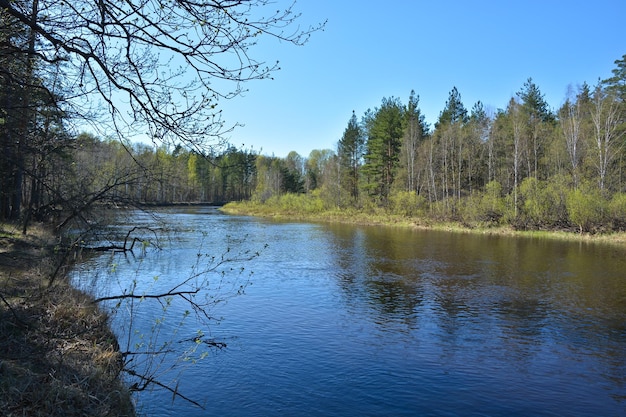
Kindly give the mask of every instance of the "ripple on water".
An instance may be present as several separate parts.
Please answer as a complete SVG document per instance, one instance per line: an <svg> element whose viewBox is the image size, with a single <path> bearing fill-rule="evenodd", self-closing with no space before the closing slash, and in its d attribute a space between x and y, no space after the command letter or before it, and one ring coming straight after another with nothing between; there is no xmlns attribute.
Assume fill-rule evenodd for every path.
<svg viewBox="0 0 626 417"><path fill-rule="evenodd" d="M149 251L137 260L116 260L115 274L109 274L112 258L89 261L101 272L96 275L77 267L75 279L85 279L100 291L119 291L124 282L142 280L151 285L157 275L159 285L174 282L194 264L200 245L205 253L222 253L229 244L244 250L262 249L259 257L242 265L254 273L244 295L217 306L214 313L225 320L202 329L213 338L227 341L228 348L213 352L198 364L167 373L168 363L159 375L170 382L181 370L179 390L205 402L206 410L198 410L159 391L141 393L140 403L150 415L310 415L557 416L623 415L626 404L626 269L622 260L596 249L582 252L577 245L489 238L391 229L297 223L273 223L245 217L229 217L212 212L188 210L179 215L172 213L167 218L185 227L162 253ZM160 311L147 309L134 317L133 324L147 333ZM181 335L195 334L199 325L190 320L188 327L178 329ZM161 327L164 337L175 328L169 322ZM141 216L140 221L149 224L149 219Z"/></svg>

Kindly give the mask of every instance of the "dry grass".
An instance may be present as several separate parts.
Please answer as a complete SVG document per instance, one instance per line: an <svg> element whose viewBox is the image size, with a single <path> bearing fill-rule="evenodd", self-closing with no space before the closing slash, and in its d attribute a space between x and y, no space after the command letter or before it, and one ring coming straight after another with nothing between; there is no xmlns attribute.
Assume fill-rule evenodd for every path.
<svg viewBox="0 0 626 417"><path fill-rule="evenodd" d="M586 242L615 245L626 247L626 232L615 232L602 234L598 233L594 234L563 231L536 231L530 230L526 231L516 230L510 226L476 225L469 226L458 222L444 221L437 221L429 218L394 215L383 212L375 214L367 213L362 211L349 209L338 209L313 214L303 213L295 213L288 210L280 210L273 207L266 207L262 204L247 202L240 202L226 204L221 210L226 213L240 215L249 215L284 220L311 221L342 223L364 225L380 225L444 231L456 233L463 233L489 235L530 237L554 240Z"/></svg>
<svg viewBox="0 0 626 417"><path fill-rule="evenodd" d="M54 265L54 239L42 228L33 229L24 237L12 225L0 225L0 334L0 409L4 416L111 416L135 415L129 393L120 381L119 374L122 369L122 359L114 336L109 329L107 318L91 301L87 295L73 288L63 279L58 279L52 287L47 286L47 279Z"/></svg>

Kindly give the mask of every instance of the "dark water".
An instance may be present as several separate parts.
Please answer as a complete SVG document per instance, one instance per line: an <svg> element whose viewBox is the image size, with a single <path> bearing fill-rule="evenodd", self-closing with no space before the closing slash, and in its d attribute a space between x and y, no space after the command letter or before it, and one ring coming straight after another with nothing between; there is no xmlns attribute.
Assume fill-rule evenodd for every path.
<svg viewBox="0 0 626 417"><path fill-rule="evenodd" d="M211 306L211 313L222 318L207 325L197 322L193 313L179 325L187 306L174 299L169 305L146 300L120 304L114 322L123 349L147 352L161 346L178 352L170 355L137 355L135 366L205 406L202 410L163 390L143 391L138 397L138 410L145 415L250 416L284 415L295 416L369 415L422 416L626 416L626 259L624 250L607 246L518 238L478 236L429 231L413 231L393 228L270 222L254 218L222 215L210 208L164 211L166 222L183 230L177 233L153 231L161 237L162 250L135 251L136 257L103 255L79 267L74 274L76 282L101 294L120 294L136 281L137 292L157 293L195 273L213 255L231 257L263 249L254 260L224 264L209 274L209 301L227 300ZM194 344L198 351L169 371L173 358ZM194 335L228 344L223 350L192 342ZM136 214L125 222L156 226L150 216ZM245 294L233 297L240 285L245 285Z"/></svg>

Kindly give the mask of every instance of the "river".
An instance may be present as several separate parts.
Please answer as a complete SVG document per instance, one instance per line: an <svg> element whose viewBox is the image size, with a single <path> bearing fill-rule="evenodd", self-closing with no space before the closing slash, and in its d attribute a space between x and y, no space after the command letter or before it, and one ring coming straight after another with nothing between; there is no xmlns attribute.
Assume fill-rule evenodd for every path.
<svg viewBox="0 0 626 417"><path fill-rule="evenodd" d="M563 242L544 239L477 235L385 227L286 222L223 214L211 207L161 209L159 221L146 213L132 212L109 230L123 232L131 226L147 226L143 238L161 246L137 244L133 254L100 254L78 265L71 275L75 284L100 296L127 294L134 284L136 294L160 294L192 276L191 284L205 287L196 300L205 301L212 320L199 316L180 298L114 300L102 305L116 311L111 321L123 351L145 352L127 356L135 368L204 406L200 408L159 387L139 392L137 408L142 416L347 416L626 416L626 257L623 248L591 243Z"/></svg>

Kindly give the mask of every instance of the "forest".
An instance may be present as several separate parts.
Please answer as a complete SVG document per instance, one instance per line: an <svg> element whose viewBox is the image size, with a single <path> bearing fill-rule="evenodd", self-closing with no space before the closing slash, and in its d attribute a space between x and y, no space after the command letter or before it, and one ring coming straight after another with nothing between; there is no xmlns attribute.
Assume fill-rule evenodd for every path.
<svg viewBox="0 0 626 417"><path fill-rule="evenodd" d="M89 223L89 212L96 207L124 207L150 204L201 203L217 204L245 200L303 213L350 209L473 224L510 225L519 229L560 229L590 232L626 230L626 55L616 61L612 73L594 83L571 87L559 108L553 108L530 77L500 110L488 111L480 101L467 108L455 86L432 127L420 109L419 95L412 90L406 102L396 97L383 97L379 105L359 116L351 114L335 149L315 149L306 157L293 152L281 158L234 147L223 141L224 127L217 105L218 95L209 80L218 74L198 69L198 83L184 87L174 82L179 73L170 73L168 83L160 84L158 57L145 69L146 51L137 51L144 61L129 54L124 65L108 64L111 58L122 59L125 44L111 46L114 56L96 56L103 35L90 19L84 26L98 42L83 51L71 33L60 39L54 26L47 30L46 9L17 8L3 0L0 24L0 147L0 220L21 221L24 232L32 221L55 221L59 229L73 222ZM224 78L238 83L267 76L274 68L261 69L253 62L242 66L253 71L246 76L225 73ZM81 128L109 117L112 134L100 137ZM123 122L129 127L139 124L151 132L151 141L133 141ZM122 119L116 90L128 93L131 119ZM178 95L186 109L158 102ZM182 55L195 60L202 43ZM59 17L52 25L74 26ZM128 43L146 40L128 33ZM285 16L280 15L268 23L268 30ZM94 104L94 93L99 95L103 110ZM41 15L43 20L33 23L31 17ZM237 96L237 90L222 97Z"/></svg>
<svg viewBox="0 0 626 417"><path fill-rule="evenodd" d="M64 221L79 219L96 205L122 206L181 203L221 203L244 200L307 213L346 208L368 211L384 210L399 215L458 221L467 224L506 224L521 229L571 229L588 232L626 230L626 56L616 61L612 76L591 87L587 84L571 89L562 106L554 111L530 77L504 107L489 115L480 101L468 110L454 87L434 126L428 126L419 106L419 96L412 91L406 103L397 98L383 98L379 106L359 117L353 112L335 149L314 149L306 158L293 152L282 159L228 146L204 152L179 144L173 146L138 143L112 138L100 138L88 133L73 134L64 127L64 114L47 107L45 98L31 97L39 101L30 141L17 150L10 137L10 109L6 105L10 89L3 88L2 144L3 148L1 210L2 219L18 218L25 223L61 217Z"/></svg>
<svg viewBox="0 0 626 417"><path fill-rule="evenodd" d="M53 221L58 232L70 225L83 227L95 221L90 215L94 208L177 202L219 202L250 197L255 155L231 149L223 139L236 125L226 124L219 102L242 95L246 83L270 78L279 68L278 62L268 63L256 58L252 52L259 39L297 46L304 45L312 34L324 28L324 22L308 26L299 22L300 13L295 10L295 2L278 10L266 0L197 2L185 0L170 2L150 0L140 2L31 0L0 0L0 221L21 222L24 234L32 221ZM136 140L138 136L146 139L148 146Z"/></svg>
<svg viewBox="0 0 626 417"><path fill-rule="evenodd" d="M132 253L138 228L129 225L123 247L107 245L98 233L116 211L106 209L190 201L216 202L249 197L252 171L241 171L257 157L225 146L223 138L235 127L222 120L220 102L241 95L247 83L266 79L279 69L278 62L267 62L257 57L255 45L261 42L280 43L283 47L304 45L311 34L323 28L325 22L309 25L302 21L293 1L281 7L267 0L215 0L210 2L154 0L0 0L0 273L1 361L0 407L3 415L136 415L130 393L158 386L174 396L192 402L177 386L157 379L160 367L145 366L139 352L122 351L110 325L112 312L101 304L114 299L153 299L168 305L176 296L194 312L200 329L213 319L208 311L214 304L195 301L200 290L213 291L207 280L223 263L237 261L237 255L214 258L199 257L191 275L181 274L171 288L161 293L137 294L134 287L101 299L75 288L66 271L86 252L104 251ZM146 353L149 362L172 351L163 345ZM159 247L157 235L142 243ZM197 347L200 336L184 341ZM224 292L216 291L209 299L221 298Z"/></svg>
<svg viewBox="0 0 626 417"><path fill-rule="evenodd" d="M337 213L393 216L428 223L453 221L469 227L505 226L521 230L562 230L595 234L626 230L626 55L616 60L614 69L596 82L572 87L558 108L547 102L539 87L530 77L505 104L493 112L479 102L467 107L454 86L432 127L421 110L419 92L411 91L406 100L388 96L362 115L346 114L346 130L337 133L336 149L315 149L305 156L292 152L282 158L230 145L224 138L236 127L223 121L220 103L242 95L248 83L269 79L281 66L254 56L258 42L274 42L282 46L303 46L325 23L310 25L302 22L293 2L281 10L270 0L175 0L0 0L0 230L2 257L0 302L4 381L0 389L0 408L23 415L48 415L123 414L106 409L103 413L84 411L73 398L81 397L99 410L117 404L124 391L118 379L123 366L142 381L129 387L133 391L158 382L152 375L137 375L131 355L125 364L110 352L120 350L113 334L106 330L110 320L99 312L97 301L76 292L61 275L82 250L91 251L85 231L96 230L107 220L104 210L176 204L222 204L235 201L276 212L332 218ZM167 293L151 295L166 304L189 281L182 276ZM68 366L75 353L84 353L86 366ZM132 290L119 299L146 299ZM97 378L78 376L77 372L95 369ZM190 310L207 314L203 307L189 300ZM98 383L105 374L111 376L108 390ZM177 385L166 388L172 396L182 396ZM77 382L90 384L89 391L77 392ZM94 362L105 356L112 361L93 367ZM62 379L68 383L64 393L57 390ZM133 251L125 246L97 249ZM202 274L214 271L211 261ZM135 228L130 224L126 242Z"/></svg>

